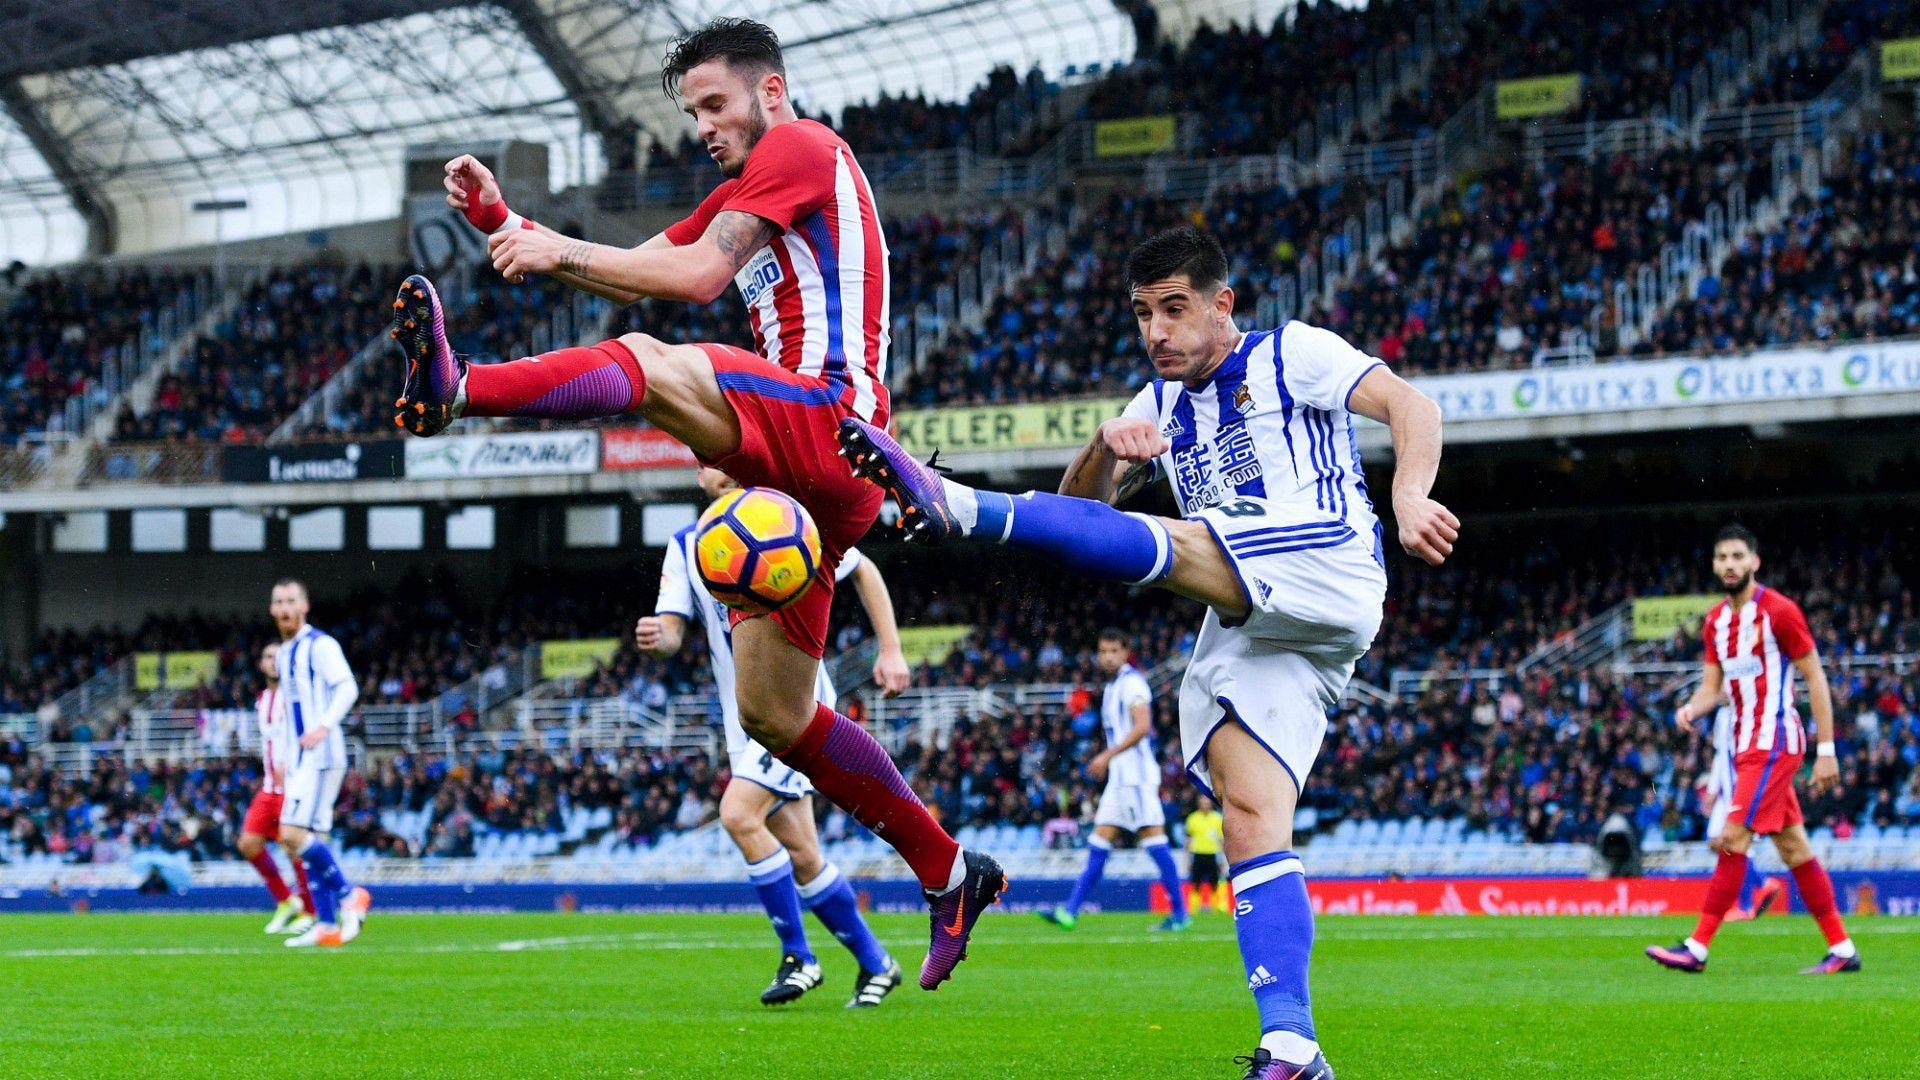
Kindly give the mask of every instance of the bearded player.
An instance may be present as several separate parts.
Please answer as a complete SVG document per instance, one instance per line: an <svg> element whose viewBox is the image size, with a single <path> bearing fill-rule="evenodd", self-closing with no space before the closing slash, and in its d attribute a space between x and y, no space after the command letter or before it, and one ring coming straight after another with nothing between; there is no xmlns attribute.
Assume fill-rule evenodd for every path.
<svg viewBox="0 0 1920 1080"><path fill-rule="evenodd" d="M739 723L735 671L727 607L713 598L696 569L694 525L675 535L663 563L655 614L637 621L635 646L657 657L671 657L682 648L690 622L705 629L712 674L722 709L730 776L719 806L720 822L745 859L748 876L779 939L783 955L773 982L760 996L763 1005L791 1003L821 984L823 971L808 941L800 910L807 908L853 954L860 968L848 1008L875 1007L903 981L900 968L866 925L852 885L822 853L815 827L809 783L748 737ZM888 697L906 690L911 676L902 651L889 591L876 565L850 548L840 564L836 580L851 578L872 623L878 646L873 678ZM712 500L738 487L721 471L704 467L697 476L701 489ZM816 690L817 701L832 709L838 694L822 665Z"/></svg>
<svg viewBox="0 0 1920 1080"><path fill-rule="evenodd" d="M1817 792L1830 787L1838 777L1831 695L1806 619L1796 603L1754 580L1761 563L1755 534L1737 524L1720 531L1713 550L1713 568L1728 598L1708 611L1702 632L1705 657L1702 683L1676 713L1683 724L1706 715L1725 695L1734 707L1734 788L1728 816L1712 846L1719 855L1694 933L1673 947L1649 946L1645 953L1662 966L1689 972L1704 972L1713 937L1737 901L1754 837L1769 835L1829 945L1827 956L1803 974L1832 974L1860 971L1861 962L1839 914L1832 881L1812 850L1793 783L1804 759L1806 738L1795 704L1795 673L1805 680L1817 731L1810 785Z"/></svg>
<svg viewBox="0 0 1920 1080"><path fill-rule="evenodd" d="M784 491L808 508L820 531L823 555L817 580L793 605L770 616L730 615L738 664L758 674L738 687L739 716L745 732L899 852L917 876L931 909L931 946L919 976L923 989L936 989L965 957L972 926L1005 887L1004 873L989 856L963 851L916 798L885 751L860 726L813 699L840 556L874 524L883 496L837 461L836 426L843 418L888 423L889 257L870 188L847 143L816 121L799 119L791 102L778 38L766 26L744 19L716 19L677 43L663 64L663 85L694 120L699 137L727 179L687 218L631 250L589 243L525 221L508 209L490 172L469 155L446 166L447 200L488 236L493 265L511 282L541 273L622 304L649 297L705 304L734 281L747 305L758 354L716 344L670 344L641 333L496 365L469 365L447 345L441 302L424 276L408 277L395 303L394 332L410 363L396 421L416 436L435 436L461 415L574 420L638 414L741 483Z"/></svg>

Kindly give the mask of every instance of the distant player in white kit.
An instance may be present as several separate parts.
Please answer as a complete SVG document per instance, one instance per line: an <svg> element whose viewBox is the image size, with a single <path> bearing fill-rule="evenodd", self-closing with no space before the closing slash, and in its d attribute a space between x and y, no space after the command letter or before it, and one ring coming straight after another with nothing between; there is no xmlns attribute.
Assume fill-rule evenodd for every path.
<svg viewBox="0 0 1920 1080"><path fill-rule="evenodd" d="M903 981L900 968L866 925L850 882L821 854L810 798L814 789L807 779L747 736L740 722L728 609L710 595L697 572L691 526L677 534L666 551L655 615L638 620L635 638L637 647L656 656L669 657L681 649L689 623L698 620L705 630L722 711L732 778L721 797L720 820L747 862L747 871L780 941L783 955L774 981L759 997L765 1006L793 1002L822 983L822 969L809 944L800 912L804 905L852 952L861 967L848 1008L876 1006ZM876 566L850 548L836 569L836 583L851 577L873 624L880 650L874 668L874 680L890 695L906 689L910 676L901 648L889 594ZM723 471L702 467L698 483L711 500L738 486ZM838 697L824 665L817 668L816 699L830 709Z"/></svg>
<svg viewBox="0 0 1920 1080"><path fill-rule="evenodd" d="M856 472L876 481L900 502L909 538L932 544L966 537L1037 551L1078 574L1133 585L1158 585L1209 606L1183 685L1180 706L1183 757L1194 780L1221 804L1244 972L1261 1014L1261 1046L1238 1061L1247 1080L1329 1080L1334 1074L1318 1047L1307 990L1313 916L1301 861L1290 851L1295 804L1334 707L1381 622L1386 560L1354 438L1357 415L1388 425L1396 454L1392 504L1404 550L1437 566L1452 552L1459 520L1429 495L1441 453L1441 411L1432 400L1335 334L1297 322L1244 334L1235 326L1225 253L1212 235L1181 226L1136 246L1127 265L1132 308L1157 375L1118 418L1105 422L1068 471L1059 494L986 492L945 480L874 425L850 419L841 423L841 444ZM1158 476L1171 480L1184 517L1172 520L1122 512L1110 506Z"/></svg>
<svg viewBox="0 0 1920 1080"><path fill-rule="evenodd" d="M255 867L276 902L276 911L265 928L267 934L299 934L310 928L315 920L303 861L289 851L297 881L297 892L287 886L268 848L278 842L288 760L292 759L292 741L287 734L289 726L283 697L279 692L278 642L270 642L261 649L258 667L267 683L254 703L262 769L261 785L248 807L236 846L242 857Z"/></svg>
<svg viewBox="0 0 1920 1080"><path fill-rule="evenodd" d="M1713 758L1711 768L1700 780L1701 802L1709 808L1706 820L1705 836L1710 843L1718 840L1733 809L1735 785L1734 752L1734 710L1730 704L1722 704L1716 712L1711 741ZM1737 904L1725 920L1730 922L1745 921L1764 915L1785 893L1784 883L1779 878L1768 878L1762 881L1749 852L1749 861Z"/></svg>
<svg viewBox="0 0 1920 1080"><path fill-rule="evenodd" d="M1088 843L1088 860L1066 904L1040 914L1043 919L1069 931L1076 926L1081 907L1101 881L1110 852L1123 833L1128 834L1152 857L1170 901L1170 915L1155 929L1178 932L1190 928L1179 871L1169 846L1160 794L1160 770L1152 736L1152 690L1145 676L1131 661L1131 650L1125 632L1109 627L1099 635L1096 662L1111 678L1102 695L1101 719L1106 748L1089 762L1089 775L1106 783L1095 811L1095 831Z"/></svg>
<svg viewBox="0 0 1920 1080"><path fill-rule="evenodd" d="M337 640L307 623L310 605L304 584L285 578L274 585L269 609L282 638L277 660L280 692L285 696L293 756L289 766L280 823L280 842L305 862L317 920L308 931L285 941L288 947L338 947L357 938L371 902L367 889L350 886L326 839L333 825L333 811L348 765L342 724L358 699L358 685Z"/></svg>

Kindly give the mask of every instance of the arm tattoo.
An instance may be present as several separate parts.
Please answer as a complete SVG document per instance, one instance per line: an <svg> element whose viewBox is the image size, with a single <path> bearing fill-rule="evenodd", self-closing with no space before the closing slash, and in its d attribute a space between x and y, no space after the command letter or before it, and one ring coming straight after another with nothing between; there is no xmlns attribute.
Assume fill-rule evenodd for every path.
<svg viewBox="0 0 1920 1080"><path fill-rule="evenodd" d="M707 231L720 251L727 257L736 272L776 235L777 229L772 222L752 214L738 211L721 211L713 220Z"/></svg>
<svg viewBox="0 0 1920 1080"><path fill-rule="evenodd" d="M1154 466L1152 462L1136 462L1124 473L1111 501L1115 505L1122 503L1149 485L1154 477Z"/></svg>
<svg viewBox="0 0 1920 1080"><path fill-rule="evenodd" d="M559 270L583 278L590 278L589 271L594 245L584 241L570 241L563 247L559 261Z"/></svg>

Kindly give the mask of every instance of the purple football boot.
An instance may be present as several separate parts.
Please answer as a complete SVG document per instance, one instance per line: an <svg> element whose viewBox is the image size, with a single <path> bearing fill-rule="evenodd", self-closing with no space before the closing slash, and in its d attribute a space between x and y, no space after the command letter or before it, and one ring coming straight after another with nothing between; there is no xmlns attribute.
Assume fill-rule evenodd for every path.
<svg viewBox="0 0 1920 1080"><path fill-rule="evenodd" d="M1648 946L1645 951L1646 955L1660 965L1671 969L1693 973L1704 972L1707 961L1697 958L1683 942L1672 946Z"/></svg>
<svg viewBox="0 0 1920 1080"><path fill-rule="evenodd" d="M923 990L934 990L951 977L954 969L966 956L971 931L982 913L998 901L1007 884L1005 874L996 861L983 853L963 851L965 877L960 886L938 895L929 892L925 894L930 907L931 946L920 971L919 983Z"/></svg>
<svg viewBox="0 0 1920 1080"><path fill-rule="evenodd" d="M842 456L847 458L855 475L877 484L897 502L902 512L901 526L908 540L936 546L966 535L948 507L941 478L934 463L921 464L881 428L854 418L842 419L838 433Z"/></svg>
<svg viewBox="0 0 1920 1080"><path fill-rule="evenodd" d="M396 403L395 423L415 436L427 437L439 434L457 418L456 404L468 363L456 355L446 339L444 309L431 281L416 273L402 283L393 306L393 326L389 336L398 342L409 365L402 392Z"/></svg>
<svg viewBox="0 0 1920 1080"><path fill-rule="evenodd" d="M1801 970L1800 974L1811 975L1826 975L1857 972L1861 970L1861 961L1857 954L1851 957L1842 957L1830 952L1822 961L1815 965Z"/></svg>
<svg viewBox="0 0 1920 1080"><path fill-rule="evenodd" d="M1317 1053L1311 1062L1303 1065L1293 1065L1272 1057L1268 1050L1259 1048L1250 1056L1236 1058L1233 1063L1247 1066L1242 1080L1335 1080L1335 1074L1323 1055Z"/></svg>

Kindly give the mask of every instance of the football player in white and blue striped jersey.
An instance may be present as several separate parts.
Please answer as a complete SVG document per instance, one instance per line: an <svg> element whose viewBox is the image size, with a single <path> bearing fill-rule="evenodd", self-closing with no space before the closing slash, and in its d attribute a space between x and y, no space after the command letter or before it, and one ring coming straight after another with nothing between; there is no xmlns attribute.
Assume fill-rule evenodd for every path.
<svg viewBox="0 0 1920 1080"><path fill-rule="evenodd" d="M968 538L1031 549L1086 577L1169 589L1209 607L1180 691L1181 750L1191 776L1222 805L1243 967L1262 1019L1261 1046L1241 1060L1247 1080L1332 1080L1313 1027L1307 978L1314 923L1302 863L1290 850L1294 807L1334 706L1379 627L1385 589L1385 555L1354 438L1355 415L1387 424L1395 447L1393 506L1400 545L1435 566L1450 556L1459 528L1458 518L1430 496L1441 452L1441 413L1434 401L1332 332L1297 322L1247 333L1237 328L1225 254L1213 236L1190 226L1164 232L1136 246L1127 267L1131 306L1157 376L1118 418L1105 422L1069 468L1058 495L1030 492L1017 496L962 486L917 461L883 430L853 418L841 422L840 443L856 472L881 484L900 504L909 539L932 543ZM1171 481L1182 512L1179 520L1124 513L1111 506L1156 477Z"/></svg>
<svg viewBox="0 0 1920 1080"><path fill-rule="evenodd" d="M284 943L290 947L337 947L357 938L371 901L367 889L351 886L326 840L332 828L334 805L348 766L343 724L358 698L358 685L337 640L307 623L310 605L304 584L288 577L273 585L269 610L282 639L278 655L279 683L293 744L280 822L280 842L305 863L316 914L314 926Z"/></svg>
<svg viewBox="0 0 1920 1080"><path fill-rule="evenodd" d="M810 945L800 913L809 909L854 956L860 968L848 1008L877 1007L903 980L901 968L872 933L860 911L854 886L822 852L814 824L811 782L747 735L740 721L729 610L712 596L697 570L693 525L674 536L664 558L655 613L636 623L635 646L657 657L677 654L692 622L704 628L726 736L730 776L720 803L720 822L745 858L747 874L779 939L782 957L774 979L759 998L767 1006L790 1004L822 983L822 968ZM910 680L887 587L876 566L850 547L835 572L835 583L851 577L875 631L878 649L872 676L889 696L905 689ZM721 470L703 466L697 482L710 500L739 486ZM824 664L817 668L815 700L832 709L838 696Z"/></svg>

